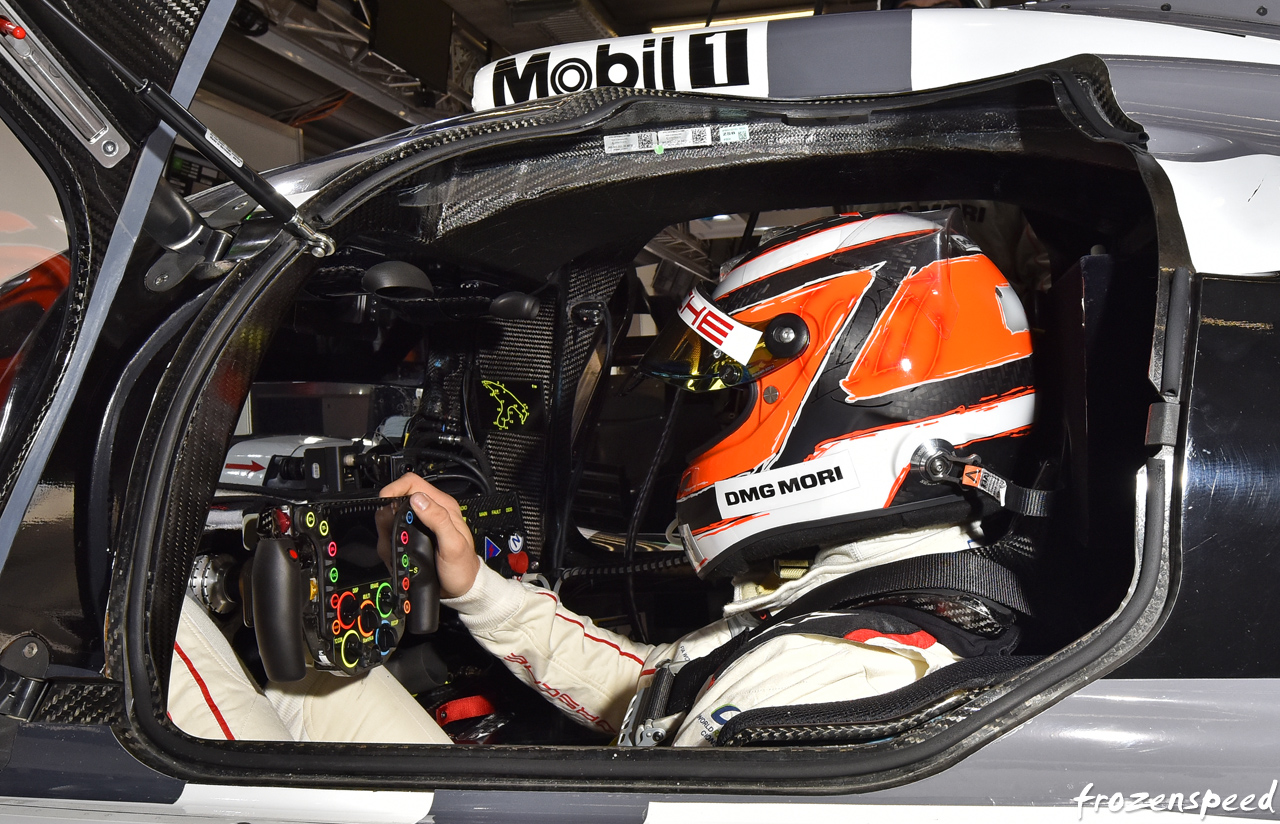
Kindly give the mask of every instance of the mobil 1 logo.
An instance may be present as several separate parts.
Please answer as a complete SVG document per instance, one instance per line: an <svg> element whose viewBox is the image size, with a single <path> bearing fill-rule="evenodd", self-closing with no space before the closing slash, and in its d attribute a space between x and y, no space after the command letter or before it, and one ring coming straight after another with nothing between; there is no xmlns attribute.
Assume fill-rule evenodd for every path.
<svg viewBox="0 0 1280 824"><path fill-rule="evenodd" d="M843 450L817 458L781 468L736 477L715 483L715 492L721 518L739 517L818 500L857 489L859 483L848 453Z"/></svg>
<svg viewBox="0 0 1280 824"><path fill-rule="evenodd" d="M473 107L476 111L605 86L680 91L714 91L749 96L768 96L766 47L767 23L754 23L741 26L705 29L661 35L644 35L568 45L511 56L485 66L476 74Z"/></svg>

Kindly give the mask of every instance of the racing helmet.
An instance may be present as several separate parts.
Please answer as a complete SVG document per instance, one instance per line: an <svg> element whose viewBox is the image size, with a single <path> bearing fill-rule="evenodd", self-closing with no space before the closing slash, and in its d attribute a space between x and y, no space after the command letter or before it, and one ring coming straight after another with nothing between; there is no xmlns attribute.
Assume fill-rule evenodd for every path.
<svg viewBox="0 0 1280 824"><path fill-rule="evenodd" d="M921 469L921 449L929 449L1008 472L1019 467L1035 412L1030 333L1022 303L995 265L958 230L956 210L914 214L840 215L800 225L770 239L723 274L714 289L695 286L643 358L641 372L695 392L734 388L747 394L739 417L692 457L677 491L677 528L696 571L703 577L744 572L751 562L802 548L976 518L992 508L990 501L959 484L940 483Z"/></svg>

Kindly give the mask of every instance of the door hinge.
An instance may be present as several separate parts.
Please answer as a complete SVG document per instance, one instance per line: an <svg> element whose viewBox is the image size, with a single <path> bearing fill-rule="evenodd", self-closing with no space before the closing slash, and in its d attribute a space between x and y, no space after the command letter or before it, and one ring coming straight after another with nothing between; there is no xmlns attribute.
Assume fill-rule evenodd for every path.
<svg viewBox="0 0 1280 824"><path fill-rule="evenodd" d="M48 685L46 681L21 675L10 670L0 667L0 714L25 721L30 721L40 706Z"/></svg>

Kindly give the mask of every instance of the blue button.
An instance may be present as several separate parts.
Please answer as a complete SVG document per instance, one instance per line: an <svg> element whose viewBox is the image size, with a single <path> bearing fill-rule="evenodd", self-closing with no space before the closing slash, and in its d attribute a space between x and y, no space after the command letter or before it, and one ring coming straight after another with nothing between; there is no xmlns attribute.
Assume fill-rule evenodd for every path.
<svg viewBox="0 0 1280 824"><path fill-rule="evenodd" d="M406 512L406 524L412 524L414 520L414 516L411 510Z"/></svg>

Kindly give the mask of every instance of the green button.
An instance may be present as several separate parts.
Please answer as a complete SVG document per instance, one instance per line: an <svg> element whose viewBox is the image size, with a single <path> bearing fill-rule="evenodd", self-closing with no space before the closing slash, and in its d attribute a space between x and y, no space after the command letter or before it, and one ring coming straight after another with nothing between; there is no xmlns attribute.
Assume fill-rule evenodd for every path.
<svg viewBox="0 0 1280 824"><path fill-rule="evenodd" d="M401 563L402 567L408 567L410 562L409 556L406 554L402 554Z"/></svg>
<svg viewBox="0 0 1280 824"><path fill-rule="evenodd" d="M329 574L329 578L331 582L336 583L338 580L339 575L337 567L331 567Z"/></svg>

